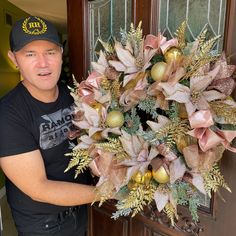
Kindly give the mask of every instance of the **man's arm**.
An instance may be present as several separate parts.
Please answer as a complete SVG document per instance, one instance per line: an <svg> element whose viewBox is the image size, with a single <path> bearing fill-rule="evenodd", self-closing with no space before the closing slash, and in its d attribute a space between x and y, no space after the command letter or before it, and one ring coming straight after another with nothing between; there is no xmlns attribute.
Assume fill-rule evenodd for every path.
<svg viewBox="0 0 236 236"><path fill-rule="evenodd" d="M79 205L93 202L95 198L94 187L92 186L74 183L60 181L56 181L48 180L47 178L43 161L41 154L39 150L36 150L31 152L5 157L0 158L0 165L6 176L22 191L34 200L47 203L64 206L68 206Z"/></svg>

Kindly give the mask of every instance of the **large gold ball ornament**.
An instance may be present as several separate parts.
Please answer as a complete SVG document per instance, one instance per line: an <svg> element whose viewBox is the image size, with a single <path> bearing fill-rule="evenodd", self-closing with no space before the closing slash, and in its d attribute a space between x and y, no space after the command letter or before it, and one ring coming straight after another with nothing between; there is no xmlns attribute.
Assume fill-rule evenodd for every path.
<svg viewBox="0 0 236 236"><path fill-rule="evenodd" d="M164 77L166 71L167 65L167 63L163 62L156 62L158 63L154 64L151 70L151 76L153 80L161 82Z"/></svg>
<svg viewBox="0 0 236 236"><path fill-rule="evenodd" d="M138 172L134 174L131 178L132 180L139 184L143 184L144 182L144 175L142 175L142 174L139 170Z"/></svg>
<svg viewBox="0 0 236 236"><path fill-rule="evenodd" d="M176 139L175 140L176 146L179 152L182 153L183 153L183 149L188 146L190 145L190 139L189 137L191 136L187 135L184 136L178 135Z"/></svg>
<svg viewBox="0 0 236 236"><path fill-rule="evenodd" d="M101 134L103 133L100 131L99 131L95 133L90 137L96 141L100 141L100 140L104 139Z"/></svg>
<svg viewBox="0 0 236 236"><path fill-rule="evenodd" d="M114 110L115 111L112 111L107 114L106 123L110 128L121 127L124 123L124 114L123 116L122 112Z"/></svg>
<svg viewBox="0 0 236 236"><path fill-rule="evenodd" d="M144 72L139 72L136 76L135 78L130 81L124 86L124 90L133 89L137 84L139 80L143 79L146 75L146 73Z"/></svg>
<svg viewBox="0 0 236 236"><path fill-rule="evenodd" d="M148 185L150 182L152 178L152 173L149 169L144 175L144 184Z"/></svg>
<svg viewBox="0 0 236 236"><path fill-rule="evenodd" d="M159 183L160 183L164 184L169 182L170 178L168 174L163 166L161 166L158 170L154 171L152 171L152 175L155 180Z"/></svg>
<svg viewBox="0 0 236 236"><path fill-rule="evenodd" d="M188 118L188 114L186 110L185 104L182 103L178 103L178 113L180 118L184 119Z"/></svg>
<svg viewBox="0 0 236 236"><path fill-rule="evenodd" d="M136 182L132 180L130 180L127 185L128 189L131 190L136 190L138 188L139 184Z"/></svg>
<svg viewBox="0 0 236 236"><path fill-rule="evenodd" d="M100 116L102 114L102 110L103 106L101 103L96 102L90 106L97 111Z"/></svg>
<svg viewBox="0 0 236 236"><path fill-rule="evenodd" d="M198 139L189 135L185 134L187 135L177 135L176 139L175 137L175 142L177 149L180 153L183 153L183 149L187 147L198 143Z"/></svg>
<svg viewBox="0 0 236 236"><path fill-rule="evenodd" d="M164 53L164 57L166 62L169 64L172 62L177 63L177 65L180 61L182 57L182 53L180 49L175 47L172 47Z"/></svg>
<svg viewBox="0 0 236 236"><path fill-rule="evenodd" d="M131 180L132 180L137 183L140 184L147 184L145 185L149 184L149 183L152 178L152 172L150 170L146 171L143 175L141 172L141 171L136 172L131 178Z"/></svg>

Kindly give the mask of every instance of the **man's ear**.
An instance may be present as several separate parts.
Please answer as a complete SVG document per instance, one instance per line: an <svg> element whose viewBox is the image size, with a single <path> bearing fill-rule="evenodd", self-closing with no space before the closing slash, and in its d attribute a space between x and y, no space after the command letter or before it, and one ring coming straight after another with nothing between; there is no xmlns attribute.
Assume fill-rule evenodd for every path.
<svg viewBox="0 0 236 236"><path fill-rule="evenodd" d="M8 56L9 58L18 69L18 64L15 57L14 53L12 51L8 51Z"/></svg>

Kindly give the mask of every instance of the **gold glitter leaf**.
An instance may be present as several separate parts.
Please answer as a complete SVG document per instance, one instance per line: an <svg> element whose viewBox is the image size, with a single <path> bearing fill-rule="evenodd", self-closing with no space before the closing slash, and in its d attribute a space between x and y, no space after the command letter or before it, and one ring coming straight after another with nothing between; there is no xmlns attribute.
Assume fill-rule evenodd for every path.
<svg viewBox="0 0 236 236"><path fill-rule="evenodd" d="M100 86L105 90L109 90L111 86L110 81L105 77L103 77L101 81Z"/></svg>
<svg viewBox="0 0 236 236"><path fill-rule="evenodd" d="M174 223L175 217L178 221L178 217L177 212L176 210L170 202L168 203L167 203L164 209L164 211L169 219L170 219L171 223L172 227L173 226L175 222Z"/></svg>
<svg viewBox="0 0 236 236"><path fill-rule="evenodd" d="M199 44L199 48L200 46L201 48L206 40L207 29L204 29L198 36L196 40L196 42L197 40Z"/></svg>
<svg viewBox="0 0 236 236"><path fill-rule="evenodd" d="M175 34L177 37L178 42L178 46L181 50L182 49L186 46L186 39L185 41L186 35L185 35L186 33L187 21L186 21L182 22L182 23L175 33Z"/></svg>
<svg viewBox="0 0 236 236"><path fill-rule="evenodd" d="M218 165L216 163L211 169L211 170L203 174L204 182L204 186L206 191L210 198L211 196L211 191L216 192L220 186L224 188L230 192L232 192L231 191L226 182L223 176L220 172L220 169Z"/></svg>
<svg viewBox="0 0 236 236"><path fill-rule="evenodd" d="M199 56L200 58L204 58L205 56L205 55L209 54L213 47L216 42L221 36L219 35L220 36L216 36L205 42L200 46L200 52Z"/></svg>
<svg viewBox="0 0 236 236"><path fill-rule="evenodd" d="M221 119L223 118L226 123L229 124L236 125L236 109L228 104L224 103L220 101L214 101L210 102L210 105L213 110L217 116Z"/></svg>
<svg viewBox="0 0 236 236"><path fill-rule="evenodd" d="M167 146L171 148L177 142L174 140L177 140L179 136L185 136L187 131L189 131L189 127L185 121L184 120L180 121L178 120L174 120L166 125L166 126L160 129L156 134L156 139L159 140L165 139L165 144L166 142Z"/></svg>
<svg viewBox="0 0 236 236"><path fill-rule="evenodd" d="M130 158L126 152L125 152L121 143L119 139L113 138L109 138L109 137L107 138L108 142L104 142L96 144L96 146L103 149L104 151L113 153L115 154L115 158L119 160L129 159Z"/></svg>
<svg viewBox="0 0 236 236"><path fill-rule="evenodd" d="M97 40L101 43L101 44L105 50L105 53L108 54L114 54L115 51L113 46L109 43L105 42L100 39Z"/></svg>
<svg viewBox="0 0 236 236"><path fill-rule="evenodd" d="M86 169L92 160L92 159L93 158L89 157L88 150L82 149L76 149L71 152L73 153L68 153L64 155L68 156L72 156L71 160L70 161L68 166L64 172L66 172L72 168L76 166L77 166L75 173L75 178Z"/></svg>
<svg viewBox="0 0 236 236"><path fill-rule="evenodd" d="M111 87L111 93L113 98L118 100L120 96L120 84L119 79L117 79L113 81Z"/></svg>
<svg viewBox="0 0 236 236"><path fill-rule="evenodd" d="M132 209L132 216L130 217L133 217L138 213L143 210L143 207L151 203L153 199L155 191L156 191L156 185L155 185L150 182L150 184L148 185L144 185L140 184L137 188L131 190L129 193L128 197L118 202L118 203L116 206L119 212L120 211L130 208Z"/></svg>

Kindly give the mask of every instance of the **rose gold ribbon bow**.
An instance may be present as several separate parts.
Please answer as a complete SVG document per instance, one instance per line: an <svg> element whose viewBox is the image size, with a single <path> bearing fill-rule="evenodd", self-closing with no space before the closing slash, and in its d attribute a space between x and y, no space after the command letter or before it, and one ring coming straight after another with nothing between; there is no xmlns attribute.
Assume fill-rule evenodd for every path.
<svg viewBox="0 0 236 236"><path fill-rule="evenodd" d="M189 121L192 128L194 128L194 129L188 132L188 134L198 139L199 147L200 145L201 150L205 152L211 148L212 148L223 142L224 140L209 128L210 126L214 124L211 114L209 110L201 110L199 111L194 113L189 117Z"/></svg>
<svg viewBox="0 0 236 236"><path fill-rule="evenodd" d="M189 121L192 128L194 128L194 129L188 132L188 134L198 139L199 146L201 150L205 152L221 143L225 148L231 150L232 152L236 152L236 148L234 148L230 146L230 142L236 137L236 131L226 130L222 130L216 129L216 131L215 132L209 128L210 126L214 124L211 114L209 110L200 110L189 117Z"/></svg>
<svg viewBox="0 0 236 236"><path fill-rule="evenodd" d="M183 150L183 154L186 162L189 168L190 167L194 173L208 170L212 167L214 163L220 160L222 156L222 147L221 149L219 148L212 149L205 152L200 151L197 145L192 145L185 147Z"/></svg>
<svg viewBox="0 0 236 236"><path fill-rule="evenodd" d="M216 133L225 140L222 143L225 148L231 151L236 153L236 148L235 148L231 146L230 145L230 144L236 136L236 131L232 130L221 130L217 129Z"/></svg>
<svg viewBox="0 0 236 236"><path fill-rule="evenodd" d="M104 183L105 183L109 186L114 186L117 192L123 184L126 175L127 167L118 167L117 162L114 158L114 154L109 152L104 152L104 151L93 146L92 146L89 151L90 151L90 156L94 159L90 162L89 166L93 174L100 177L98 184L95 186L100 186Z"/></svg>
<svg viewBox="0 0 236 236"><path fill-rule="evenodd" d="M184 179L194 185L198 190L204 194L206 194L204 183L204 178L203 180L202 173L203 173L210 170L214 164L214 163L218 162L221 158L224 150L223 146L219 146L209 150L205 152L202 152L198 147L198 145L190 145L192 146L188 146L183 149L183 154L186 162L189 168L191 168L191 171L185 173Z"/></svg>

